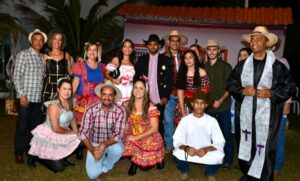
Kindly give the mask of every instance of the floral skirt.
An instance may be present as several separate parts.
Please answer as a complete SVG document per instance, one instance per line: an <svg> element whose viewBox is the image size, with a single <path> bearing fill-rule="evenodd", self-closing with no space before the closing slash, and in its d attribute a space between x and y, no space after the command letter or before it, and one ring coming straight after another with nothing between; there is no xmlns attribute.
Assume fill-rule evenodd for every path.
<svg viewBox="0 0 300 181"><path fill-rule="evenodd" d="M33 137L30 143L31 147L29 151L30 156L31 155L38 156L39 158L53 160L59 160L66 157L72 153L78 146L80 144L80 140L78 136L75 134L61 134L53 132L51 128L44 124L41 124L35 128L31 133L33 134Z"/></svg>
<svg viewBox="0 0 300 181"><path fill-rule="evenodd" d="M156 133L151 136L147 138L134 141L126 141L124 145L123 157L131 157L131 161L138 165L143 167L148 166L153 166L159 163L162 163L164 158L164 147L163 140L160 134Z"/></svg>

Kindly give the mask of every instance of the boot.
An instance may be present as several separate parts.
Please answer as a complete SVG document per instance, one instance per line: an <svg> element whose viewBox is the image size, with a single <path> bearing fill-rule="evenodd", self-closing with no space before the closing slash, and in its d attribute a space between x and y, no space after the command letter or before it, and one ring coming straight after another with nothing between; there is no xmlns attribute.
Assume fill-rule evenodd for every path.
<svg viewBox="0 0 300 181"><path fill-rule="evenodd" d="M80 144L76 150L76 159L78 160L82 160L83 158L83 151L84 147Z"/></svg>
<svg viewBox="0 0 300 181"><path fill-rule="evenodd" d="M75 166L75 164L71 162L66 158L65 157L64 162L65 167L68 166Z"/></svg>
<svg viewBox="0 0 300 181"><path fill-rule="evenodd" d="M157 164L156 167L156 169L161 170L163 169L165 165L164 166L164 161L162 161L162 162Z"/></svg>
<svg viewBox="0 0 300 181"><path fill-rule="evenodd" d="M131 176L135 175L138 167L135 163L131 162L131 165L128 171L128 175Z"/></svg>
<svg viewBox="0 0 300 181"><path fill-rule="evenodd" d="M38 158L36 156L28 155L27 162L27 166L30 168L35 168L36 167L35 162L36 162Z"/></svg>

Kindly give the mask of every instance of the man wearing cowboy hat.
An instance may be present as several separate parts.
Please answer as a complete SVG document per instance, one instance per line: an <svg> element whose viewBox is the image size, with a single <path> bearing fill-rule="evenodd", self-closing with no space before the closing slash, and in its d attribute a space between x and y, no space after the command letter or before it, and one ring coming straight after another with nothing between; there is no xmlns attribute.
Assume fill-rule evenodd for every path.
<svg viewBox="0 0 300 181"><path fill-rule="evenodd" d="M41 110L42 102L42 93L44 73L44 65L42 61L42 53L39 52L43 48L44 44L47 40L46 34L38 29L36 29L28 35L28 39L30 43L31 47L28 49L24 50L17 54L13 77L13 80L15 87L17 95L17 104L19 107L19 112L17 122L15 137L15 161L17 164L24 163L23 154L28 151L30 147L29 143L32 137L31 131L40 123L42 114Z"/></svg>
<svg viewBox="0 0 300 181"><path fill-rule="evenodd" d="M188 180L188 173L190 166L190 162L202 164L205 164L205 174L208 178L208 181L216 180L214 176L217 172L221 165L224 155L223 149L225 141L218 123L214 117L210 116L203 111L209 106L210 102L206 93L202 91L198 91L193 95L192 99L187 101L193 108L193 112L187 116L183 117L175 131L173 138L174 140L174 149L173 153L175 162L177 167L182 173L181 180Z"/></svg>
<svg viewBox="0 0 300 181"><path fill-rule="evenodd" d="M253 52L246 60L239 63L233 71L227 82L227 89L236 100L235 108L236 130L236 138L239 150L238 155L240 168L244 176L239 180L273 180L276 141L283 111L284 102L292 95L295 90L295 83L291 80L291 76L285 66L277 60L272 51L267 51L267 47L271 47L276 43L278 39L276 35L269 32L267 28L263 26L259 26L254 29L253 33L249 34L243 35L243 40L249 43Z"/></svg>
<svg viewBox="0 0 300 181"><path fill-rule="evenodd" d="M173 60L172 62L173 64L173 68L174 78L173 76L174 84L176 81L176 75L179 69L180 64L183 59L183 56L180 48L188 43L188 38L185 36L180 34L177 30L172 30L169 35L163 37L163 38L168 46L168 50L165 52L165 56L166 56ZM164 115L164 135L163 135L165 143L166 149L165 148L167 154L168 153L173 149L173 141L172 137L174 133L175 129L174 122L174 117L176 105L178 104L177 89L176 91L175 85L173 85L172 94L171 92L170 98L165 108Z"/></svg>
<svg viewBox="0 0 300 181"><path fill-rule="evenodd" d="M86 166L87 174L90 179L97 179L101 174L101 177L111 170L116 162L121 158L123 150L123 144L121 140L123 136L125 128L126 117L126 113L124 108L119 106L115 103L122 97L121 92L117 87L110 83L99 84L94 90L95 94L100 98L100 102L90 106L88 108L83 116L80 131L81 138L87 149Z"/></svg>
<svg viewBox="0 0 300 181"><path fill-rule="evenodd" d="M160 40L157 34L151 34L148 39L149 40L144 40L146 46L148 50L148 53L140 57L135 67L136 75L135 73L135 78L145 78L148 80L150 97L151 101L156 105L161 114L160 113L159 131L162 136L164 135L164 127L163 123L165 106L167 103L172 90L173 84L173 77L174 77L172 60L164 55L159 53L159 49L164 46L164 40Z"/></svg>
<svg viewBox="0 0 300 181"><path fill-rule="evenodd" d="M208 75L210 83L211 90L210 95L211 99L214 100L212 107L208 109L208 113L216 118L218 121L225 139L226 140L224 149L225 157L223 162L223 166L225 169L229 169L233 162L234 152L234 148L232 135L231 130L231 114L230 110L231 106L231 99L228 92L226 90L226 81L230 74L232 70L231 65L224 61L220 57L220 51L225 48L220 46L218 40L209 40L206 47L207 57L208 61L204 65Z"/></svg>

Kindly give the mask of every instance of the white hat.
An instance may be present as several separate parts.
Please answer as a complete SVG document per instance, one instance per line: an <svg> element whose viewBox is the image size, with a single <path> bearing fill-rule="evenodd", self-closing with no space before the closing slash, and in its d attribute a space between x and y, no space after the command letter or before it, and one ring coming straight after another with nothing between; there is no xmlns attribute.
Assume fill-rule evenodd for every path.
<svg viewBox="0 0 300 181"><path fill-rule="evenodd" d="M244 34L242 37L243 41L245 41L249 43L250 43L251 39L251 36L256 35L261 35L265 36L268 40L266 44L267 47L271 47L275 45L278 41L278 37L274 34L269 32L267 28L264 26L258 26L256 27L255 27L252 34Z"/></svg>
<svg viewBox="0 0 300 181"><path fill-rule="evenodd" d="M169 44L169 41L170 37L171 37L175 36L180 38L180 44L181 46L187 44L188 40L188 38L186 36L182 35L181 36L177 30L172 30L169 35L164 36L162 39L164 39L167 44Z"/></svg>
<svg viewBox="0 0 300 181"><path fill-rule="evenodd" d="M97 96L100 97L101 97L101 91L103 87L110 87L114 89L116 91L115 102L119 101L122 97L122 94L120 90L113 84L109 81L106 81L108 82L98 84L95 89L94 91Z"/></svg>
<svg viewBox="0 0 300 181"><path fill-rule="evenodd" d="M43 32L38 29L35 29L34 31L29 34L28 39L31 44L32 38L32 36L35 34L41 34L42 35L44 39L44 43L48 42L47 41L47 35Z"/></svg>

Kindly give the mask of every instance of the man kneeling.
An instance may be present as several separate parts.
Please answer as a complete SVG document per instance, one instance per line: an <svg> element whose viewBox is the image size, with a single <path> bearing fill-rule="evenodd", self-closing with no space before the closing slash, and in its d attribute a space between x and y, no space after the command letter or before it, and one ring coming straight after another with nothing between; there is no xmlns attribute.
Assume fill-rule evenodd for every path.
<svg viewBox="0 0 300 181"><path fill-rule="evenodd" d="M214 176L220 167L224 156L223 148L225 143L225 140L216 119L204 113L204 111L208 106L207 94L201 91L197 91L189 102L193 108L193 112L190 114L182 118L173 136L174 142L173 141L174 147L173 155L177 168L182 172L181 180L188 180L188 173L190 166L190 162L205 164L205 174L209 181L216 180Z"/></svg>

